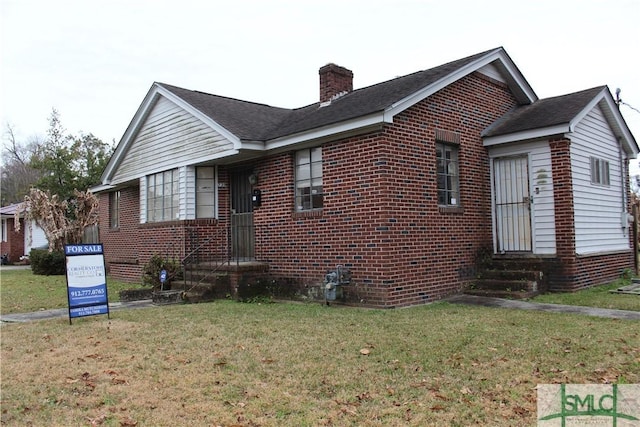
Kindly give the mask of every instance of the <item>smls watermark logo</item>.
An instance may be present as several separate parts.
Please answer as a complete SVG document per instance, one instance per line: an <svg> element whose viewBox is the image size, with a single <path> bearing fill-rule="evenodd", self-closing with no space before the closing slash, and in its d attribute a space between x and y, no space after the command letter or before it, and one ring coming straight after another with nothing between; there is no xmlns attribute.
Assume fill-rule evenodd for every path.
<svg viewBox="0 0 640 427"><path fill-rule="evenodd" d="M542 384L537 387L538 426L548 427L585 426L610 426L615 427L640 426L640 384Z"/></svg>

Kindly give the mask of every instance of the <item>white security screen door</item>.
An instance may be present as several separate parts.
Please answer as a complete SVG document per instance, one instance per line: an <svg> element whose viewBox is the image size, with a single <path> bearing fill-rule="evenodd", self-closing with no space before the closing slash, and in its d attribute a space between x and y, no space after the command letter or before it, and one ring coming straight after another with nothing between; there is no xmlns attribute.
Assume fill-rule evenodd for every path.
<svg viewBox="0 0 640 427"><path fill-rule="evenodd" d="M499 253L510 252L526 252L532 250L531 226L531 199L529 189L528 159L526 155L515 157L507 157L494 159L494 199L495 212L497 249Z"/></svg>

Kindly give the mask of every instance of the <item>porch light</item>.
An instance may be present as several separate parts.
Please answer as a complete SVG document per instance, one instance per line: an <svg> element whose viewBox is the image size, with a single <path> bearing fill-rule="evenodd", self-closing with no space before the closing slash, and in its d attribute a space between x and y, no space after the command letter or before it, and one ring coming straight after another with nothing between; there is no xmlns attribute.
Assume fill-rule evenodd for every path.
<svg viewBox="0 0 640 427"><path fill-rule="evenodd" d="M253 173L248 177L249 182L252 186L256 185L258 182L258 178L257 174Z"/></svg>

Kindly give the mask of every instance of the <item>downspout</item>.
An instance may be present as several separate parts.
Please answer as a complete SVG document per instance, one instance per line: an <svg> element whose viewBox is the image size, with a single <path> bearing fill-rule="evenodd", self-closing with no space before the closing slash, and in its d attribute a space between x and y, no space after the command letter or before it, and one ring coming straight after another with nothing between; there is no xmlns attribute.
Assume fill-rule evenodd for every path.
<svg viewBox="0 0 640 427"><path fill-rule="evenodd" d="M623 229L623 233L626 237L629 230L629 224L633 219L631 215L628 212L627 206L628 204L627 183L628 177L625 177L627 159L625 158L622 143L622 138L618 137L620 166L621 170L621 190L622 196L621 225Z"/></svg>
<svg viewBox="0 0 640 427"><path fill-rule="evenodd" d="M625 212L627 211L627 195L626 184L628 177L625 178L626 164L626 160L624 156L624 152L621 139L623 138L619 137L617 139L619 146L619 154L621 171L622 183L623 184L621 188L622 190L622 211Z"/></svg>

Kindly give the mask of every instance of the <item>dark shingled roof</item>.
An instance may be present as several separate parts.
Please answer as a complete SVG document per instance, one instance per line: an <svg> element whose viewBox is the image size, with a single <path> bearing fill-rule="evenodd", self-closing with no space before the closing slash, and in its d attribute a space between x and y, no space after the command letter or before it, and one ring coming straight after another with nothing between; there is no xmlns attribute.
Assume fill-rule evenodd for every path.
<svg viewBox="0 0 640 427"><path fill-rule="evenodd" d="M519 106L508 113L490 127L484 132L483 137L492 137L536 129L540 129L569 123L600 93L607 87L605 86L601 86L565 95L538 100L531 104Z"/></svg>
<svg viewBox="0 0 640 427"><path fill-rule="evenodd" d="M246 140L263 140L291 115L291 110L219 96L197 91L193 91L162 83L156 83L176 95L201 112L215 121L241 139Z"/></svg>
<svg viewBox="0 0 640 427"><path fill-rule="evenodd" d="M189 90L161 83L157 84L173 93L243 140L264 141L294 134L383 111L388 107L497 49L492 49L430 69L414 73L350 92L334 100L327 106L322 106L318 103L296 109L286 109Z"/></svg>

